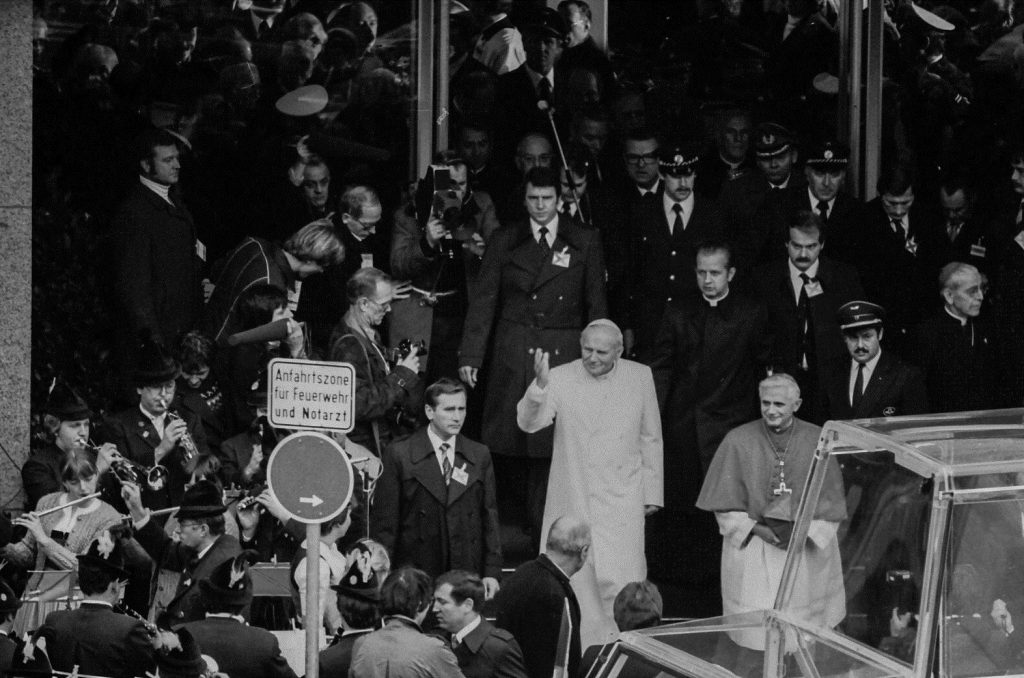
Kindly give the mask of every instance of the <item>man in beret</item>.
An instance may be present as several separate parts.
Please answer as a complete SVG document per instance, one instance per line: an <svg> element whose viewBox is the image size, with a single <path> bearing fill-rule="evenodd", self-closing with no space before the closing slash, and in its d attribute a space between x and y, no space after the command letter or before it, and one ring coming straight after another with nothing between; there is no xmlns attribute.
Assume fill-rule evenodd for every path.
<svg viewBox="0 0 1024 678"><path fill-rule="evenodd" d="M60 671L71 671L76 667L82 674L129 678L145 675L154 668L154 639L145 622L114 610L124 591L124 582L129 578L120 541L109 532L103 532L84 554L78 555L78 583L84 596L79 609L61 610L49 614L40 630L40 636L46 639L46 652L54 669Z"/></svg>
<svg viewBox="0 0 1024 678"><path fill-rule="evenodd" d="M623 333L627 350L632 347L636 358L642 362L649 362L666 303L695 291L697 286L693 268L698 243L723 238L724 222L715 203L694 194L699 156L690 148L677 145L663 148L657 153L661 184L655 199L641 201L632 213L629 231L632 236L633 261L629 283L630 315Z"/></svg>
<svg viewBox="0 0 1024 678"><path fill-rule="evenodd" d="M839 308L837 316L849 356L828 367L823 409L827 419L849 419L920 414L928 411L926 388L923 375L918 368L903 363L889 350L883 350L881 344L884 332L885 310L872 302L850 301Z"/></svg>
<svg viewBox="0 0 1024 678"><path fill-rule="evenodd" d="M807 183L803 173L794 171L798 155L795 136L786 127L767 121L756 128L753 141L756 170L723 185L718 202L723 212L728 236L736 250L736 264L741 280L756 266L767 261L772 256L778 256L778 245L768 227L770 221L754 216L778 210L785 190L790 186L803 186Z"/></svg>
<svg viewBox="0 0 1024 678"><path fill-rule="evenodd" d="M241 550L237 538L225 533L224 507L220 489L210 481L200 480L186 491L175 516L178 521L176 542L152 519L149 509L143 507L138 487L126 483L122 489L122 495L132 518L138 542L160 567L181 573L173 599L160 612L158 620L164 628L174 628L191 621L203 619L205 615L199 582L209 577L217 566L239 554Z"/></svg>

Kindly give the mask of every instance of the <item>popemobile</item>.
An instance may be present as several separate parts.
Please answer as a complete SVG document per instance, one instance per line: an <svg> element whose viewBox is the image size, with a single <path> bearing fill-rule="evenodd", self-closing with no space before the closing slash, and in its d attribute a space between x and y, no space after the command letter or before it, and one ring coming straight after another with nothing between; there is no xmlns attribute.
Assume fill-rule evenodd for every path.
<svg viewBox="0 0 1024 678"><path fill-rule="evenodd" d="M823 428L802 499L792 509L795 520L779 591L772 609L626 632L604 649L588 675L592 678L675 676L691 678L766 677L912 678L1024 675L1024 409L1015 409L828 422ZM841 568L815 573L809 532L819 520L836 520ZM834 577L829 586L809 587L829 591L829 600L808 600L806 581Z"/></svg>

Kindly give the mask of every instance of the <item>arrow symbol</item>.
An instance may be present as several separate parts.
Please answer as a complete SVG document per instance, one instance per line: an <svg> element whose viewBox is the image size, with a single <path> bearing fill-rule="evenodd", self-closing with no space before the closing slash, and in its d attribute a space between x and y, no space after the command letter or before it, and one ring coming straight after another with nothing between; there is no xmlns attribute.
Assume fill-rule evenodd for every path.
<svg viewBox="0 0 1024 678"><path fill-rule="evenodd" d="M314 508L318 507L324 501L317 495L315 494L311 497L300 497L299 499L300 503L309 504Z"/></svg>

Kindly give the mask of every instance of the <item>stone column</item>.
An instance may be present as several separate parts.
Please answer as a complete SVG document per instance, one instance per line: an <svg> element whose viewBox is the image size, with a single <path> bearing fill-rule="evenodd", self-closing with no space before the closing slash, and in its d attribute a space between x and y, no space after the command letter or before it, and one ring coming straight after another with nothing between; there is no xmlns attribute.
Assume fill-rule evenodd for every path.
<svg viewBox="0 0 1024 678"><path fill-rule="evenodd" d="M31 264L32 260L31 195L32 121L31 112L32 90L32 52L31 48L32 6L28 0L0 0L0 61L4 66L0 82L0 216L0 298L3 302L3 311L0 315L0 457L0 506L17 507L22 506L20 469L29 452L31 335Z"/></svg>

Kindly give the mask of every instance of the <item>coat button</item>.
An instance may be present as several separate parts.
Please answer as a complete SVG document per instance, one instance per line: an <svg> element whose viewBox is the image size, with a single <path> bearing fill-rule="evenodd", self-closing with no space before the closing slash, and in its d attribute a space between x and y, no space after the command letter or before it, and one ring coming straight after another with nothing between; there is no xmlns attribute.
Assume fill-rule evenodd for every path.
<svg viewBox="0 0 1024 678"><path fill-rule="evenodd" d="M563 295L559 295L558 298L559 301L563 300Z"/></svg>
<svg viewBox="0 0 1024 678"><path fill-rule="evenodd" d="M532 300L536 300L537 299L537 295L536 294L532 294L531 297Z"/></svg>
<svg viewBox="0 0 1024 678"><path fill-rule="evenodd" d="M672 252L671 250L671 256L677 256L677 251L673 250Z"/></svg>
<svg viewBox="0 0 1024 678"><path fill-rule="evenodd" d="M676 275L672 274L669 277L670 282L675 280L675 276Z"/></svg>
<svg viewBox="0 0 1024 678"><path fill-rule="evenodd" d="M667 297L666 300L667 302L671 302L672 301L672 297Z"/></svg>

